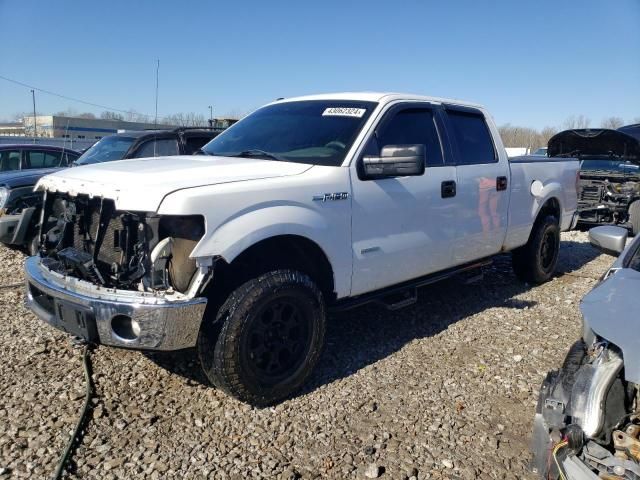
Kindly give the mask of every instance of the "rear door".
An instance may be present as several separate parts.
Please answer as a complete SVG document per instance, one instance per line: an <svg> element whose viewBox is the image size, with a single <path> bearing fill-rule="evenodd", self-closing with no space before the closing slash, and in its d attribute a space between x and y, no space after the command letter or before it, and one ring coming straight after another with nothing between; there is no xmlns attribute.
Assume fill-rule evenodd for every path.
<svg viewBox="0 0 640 480"><path fill-rule="evenodd" d="M423 276L450 267L452 242L455 231L450 219L455 216L455 205L450 195L443 195L442 184L455 183L456 168L445 164L441 136L442 127L437 105L413 102L393 105L386 112L357 160L356 169L352 169L352 231L353 257L352 296ZM364 179L357 171L364 155L377 156L385 145L424 144L426 148L426 172L419 176L403 176L379 179Z"/></svg>
<svg viewBox="0 0 640 480"><path fill-rule="evenodd" d="M509 191L508 187L509 167L506 155L500 155L483 112L477 109L450 105L445 106L446 127L456 168L457 181L455 201L456 205L455 214L450 220L455 223L457 232L453 247L453 265L458 265L498 253L502 248L506 233L508 218Z"/></svg>

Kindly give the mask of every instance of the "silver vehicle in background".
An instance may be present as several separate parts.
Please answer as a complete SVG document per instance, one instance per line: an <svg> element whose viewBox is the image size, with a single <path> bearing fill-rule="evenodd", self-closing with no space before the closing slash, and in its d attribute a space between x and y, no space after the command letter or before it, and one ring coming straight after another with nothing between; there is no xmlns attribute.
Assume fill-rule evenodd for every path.
<svg viewBox="0 0 640 480"><path fill-rule="evenodd" d="M532 444L533 454L532 470L543 478L575 480L600 479L640 479L640 242L640 235L625 248L628 233L627 229L613 226L600 226L592 229L589 234L591 244L605 253L618 256L614 264L607 270L593 290L582 300L581 307L583 322L582 338L571 347L560 369L548 373L541 387L534 423Z"/></svg>

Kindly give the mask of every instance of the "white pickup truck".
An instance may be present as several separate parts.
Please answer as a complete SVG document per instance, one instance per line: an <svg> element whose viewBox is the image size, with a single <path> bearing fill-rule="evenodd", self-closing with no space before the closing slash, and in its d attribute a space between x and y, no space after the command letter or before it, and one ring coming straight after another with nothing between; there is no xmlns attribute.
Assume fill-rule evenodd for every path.
<svg viewBox="0 0 640 480"><path fill-rule="evenodd" d="M130 160L69 169L43 178L36 188L45 192L40 253L26 261L28 307L47 323L93 343L137 349L170 350L196 347L202 368L212 383L235 397L255 405L267 405L287 397L305 381L317 361L324 341L327 308L346 308L377 299L395 309L415 301L417 287L484 264L495 254L512 250L514 271L523 281L542 282L550 278L556 266L560 231L570 229L575 221L578 162L568 159L519 158L509 161L493 120L481 106L455 100L401 94L345 93L278 100L255 111L206 145L201 156Z"/></svg>

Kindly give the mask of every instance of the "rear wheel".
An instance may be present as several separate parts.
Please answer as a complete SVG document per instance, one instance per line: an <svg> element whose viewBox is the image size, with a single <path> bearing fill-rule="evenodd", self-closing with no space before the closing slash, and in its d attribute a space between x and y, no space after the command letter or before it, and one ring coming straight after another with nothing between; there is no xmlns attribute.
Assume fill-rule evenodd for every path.
<svg viewBox="0 0 640 480"><path fill-rule="evenodd" d="M549 215L537 220L534 225L528 242L524 246L517 249L512 252L512 263L515 274L521 280L532 283L542 283L547 281L552 277L557 265L560 241L560 231L557 219L553 216Z"/></svg>
<svg viewBox="0 0 640 480"><path fill-rule="evenodd" d="M287 397L301 386L308 377L318 360L324 340L325 326L325 310L322 295L312 280L305 274L291 270L279 270L266 273L241 285L231 294L218 311L215 319L209 319L202 329L198 342L198 353L203 370L210 381L220 389L242 401L258 406L270 405Z"/></svg>
<svg viewBox="0 0 640 480"><path fill-rule="evenodd" d="M636 200L630 204L628 211L629 219L629 223L632 228L632 233L634 236L640 234L640 200Z"/></svg>

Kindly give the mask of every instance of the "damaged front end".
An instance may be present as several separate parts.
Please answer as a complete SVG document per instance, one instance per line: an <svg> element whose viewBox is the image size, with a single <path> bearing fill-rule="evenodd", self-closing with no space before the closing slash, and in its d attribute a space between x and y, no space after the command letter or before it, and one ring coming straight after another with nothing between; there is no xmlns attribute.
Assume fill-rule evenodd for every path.
<svg viewBox="0 0 640 480"><path fill-rule="evenodd" d="M638 410L639 392L635 383L624 381L622 354L616 346L603 341L596 341L587 347L582 340L572 346L560 370L550 372L545 379L541 388L534 423L532 441L533 459L531 467L541 478L594 479L598 478L640 480L640 415L633 414Z"/></svg>
<svg viewBox="0 0 640 480"><path fill-rule="evenodd" d="M28 281L27 304L39 316L52 325L93 342L136 348L170 350L194 346L207 299L199 296L212 275L211 259L199 263L188 256L204 233L204 219L200 216L166 216L150 212L118 211L113 200L82 195L50 194L45 196L42 218L50 219L47 229L43 229L40 240L40 256L29 258L25 267Z"/></svg>
<svg viewBox="0 0 640 480"><path fill-rule="evenodd" d="M640 175L621 175L617 172L591 172L583 169L580 174L580 179L578 193L578 202L579 222L585 224L617 224L626 225L629 220L629 205L640 197Z"/></svg>

